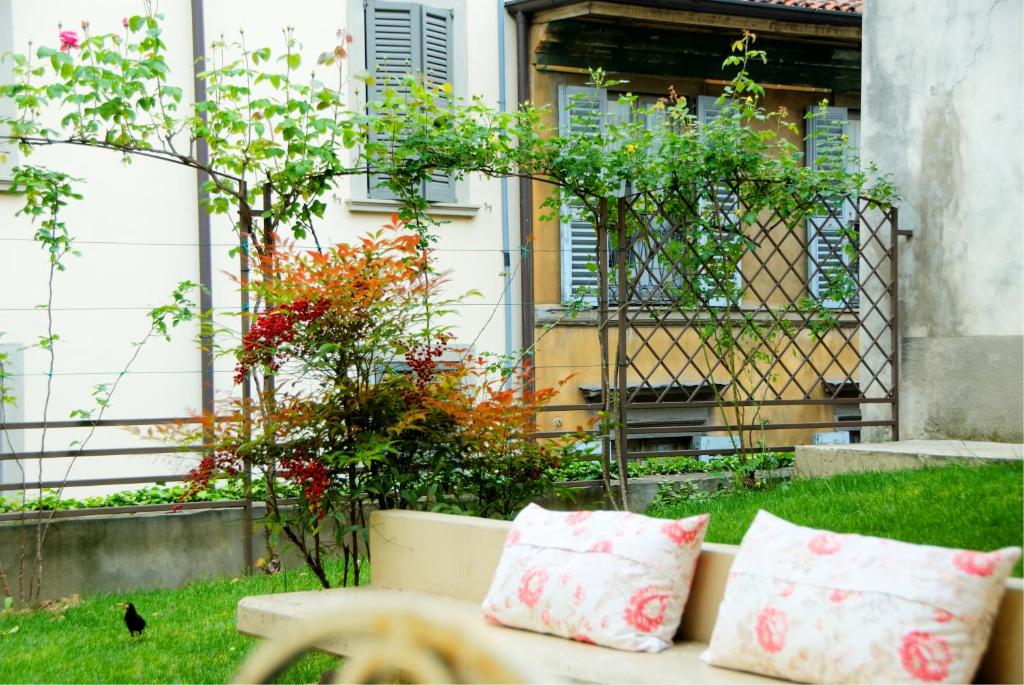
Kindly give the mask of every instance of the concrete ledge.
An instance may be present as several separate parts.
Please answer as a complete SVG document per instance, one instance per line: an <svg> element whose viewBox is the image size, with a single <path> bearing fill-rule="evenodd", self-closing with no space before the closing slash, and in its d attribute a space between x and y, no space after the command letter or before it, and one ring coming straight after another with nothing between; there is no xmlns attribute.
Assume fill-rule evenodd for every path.
<svg viewBox="0 0 1024 685"><path fill-rule="evenodd" d="M954 440L909 440L893 442L838 445L812 445L796 446L795 467L798 477L826 477L842 473L897 470L949 463L985 463L1015 461L1020 462L1024 457L1024 444Z"/></svg>

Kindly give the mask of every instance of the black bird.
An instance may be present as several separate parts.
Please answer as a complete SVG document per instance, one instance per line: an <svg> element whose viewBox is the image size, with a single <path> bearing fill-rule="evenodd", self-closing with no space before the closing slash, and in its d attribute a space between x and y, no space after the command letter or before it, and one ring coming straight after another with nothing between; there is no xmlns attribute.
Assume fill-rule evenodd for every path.
<svg viewBox="0 0 1024 685"><path fill-rule="evenodd" d="M136 632L141 636L147 622L137 612L135 606L131 603L121 604L126 610L124 618L125 623L130 632L130 635L134 636Z"/></svg>

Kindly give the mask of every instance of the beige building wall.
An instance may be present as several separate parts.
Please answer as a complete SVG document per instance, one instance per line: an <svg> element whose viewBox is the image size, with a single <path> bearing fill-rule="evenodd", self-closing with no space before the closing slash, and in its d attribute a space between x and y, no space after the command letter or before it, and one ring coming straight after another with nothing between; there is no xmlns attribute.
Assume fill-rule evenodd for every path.
<svg viewBox="0 0 1024 685"><path fill-rule="evenodd" d="M78 179L85 199L69 206L64 217L83 254L55 277L54 328L60 336L49 410L49 420L66 420L73 409L92 407L90 391L98 383L112 383L148 327L147 310L165 302L178 281L199 281L196 175L187 169L142 159L125 166L117 155L64 145L38 150L28 161L65 171ZM502 242L502 183L496 180L470 176L457 189L457 202L437 229L438 267L451 273L448 295L479 289L481 296L468 299L452 319L458 343L475 343L476 351L506 352L506 330L515 349L520 345L519 280L505 288ZM336 31L345 28L355 35L350 73L364 67L363 3L359 0L277 2L205 0L207 40L237 40L243 28L247 46L283 48L282 28L291 26L302 45L303 65L315 65L317 56L337 44ZM200 410L200 356L191 329L177 330L171 343L155 340L146 345L116 394L105 419L183 416ZM34 344L46 331L46 312L36 307L46 301L48 266L28 221L13 216L20 205L19 197L0 194L0 342L21 346ZM427 4L455 10L455 88L463 95L480 95L492 107L499 104L499 15L505 24L507 54L514 55L514 22L499 11L496 0L436 0ZM122 18L143 12L141 0L54 0L0 0L0 22L9 14L13 49L22 52L44 45L57 46L58 25L80 31L80 21L89 20L92 33L120 31ZM55 459L26 463L29 479L85 478L180 473L190 468L191 458L169 455L150 457ZM326 199L329 211L317 230L322 244L346 241L388 223L393 206L355 201L366 200L365 178L342 179ZM238 292L228 275L237 271L237 258L227 254L237 240L226 219L213 218L213 299L217 323L237 330ZM160 2L170 69L189 106L193 88L190 2ZM47 388L47 355L37 348L24 351L21 419L41 420ZM90 441L89 448L125 447L151 443L124 430L104 428ZM507 226L511 237L511 273L519 263L516 183L509 181ZM232 394L233 360L221 356L216 362L215 387L218 398ZM85 437L81 430L50 431L47 450L69 449L71 441ZM516 106L514 60L506 59L507 103ZM40 432L23 431L24 450L39 450ZM72 496L90 495L109 488L74 488ZM364 101L356 85L348 90L353 107ZM512 328L505 326L505 299L512 300ZM8 462L6 480L21 480Z"/></svg>

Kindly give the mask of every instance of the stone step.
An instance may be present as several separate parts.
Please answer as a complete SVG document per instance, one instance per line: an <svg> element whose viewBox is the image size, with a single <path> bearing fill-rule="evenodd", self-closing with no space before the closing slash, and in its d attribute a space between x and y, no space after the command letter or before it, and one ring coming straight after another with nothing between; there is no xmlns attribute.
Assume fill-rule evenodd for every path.
<svg viewBox="0 0 1024 685"><path fill-rule="evenodd" d="M872 471L890 471L951 462L968 463L985 463L1011 461L1022 461L1024 457L1024 444L953 440L904 440L882 443L812 445L797 446L795 452L795 468L798 476L809 477L825 477L842 473Z"/></svg>

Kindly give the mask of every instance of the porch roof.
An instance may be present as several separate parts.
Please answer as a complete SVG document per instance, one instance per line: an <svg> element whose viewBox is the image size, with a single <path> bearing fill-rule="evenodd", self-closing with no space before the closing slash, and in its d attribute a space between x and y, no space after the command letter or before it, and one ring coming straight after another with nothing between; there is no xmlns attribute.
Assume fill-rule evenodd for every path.
<svg viewBox="0 0 1024 685"><path fill-rule="evenodd" d="M668 10L680 10L765 19L801 23L813 23L860 27L863 10L863 0L616 0L617 4ZM529 14L571 6L591 4L590 0L507 0L506 5L508 12Z"/></svg>

